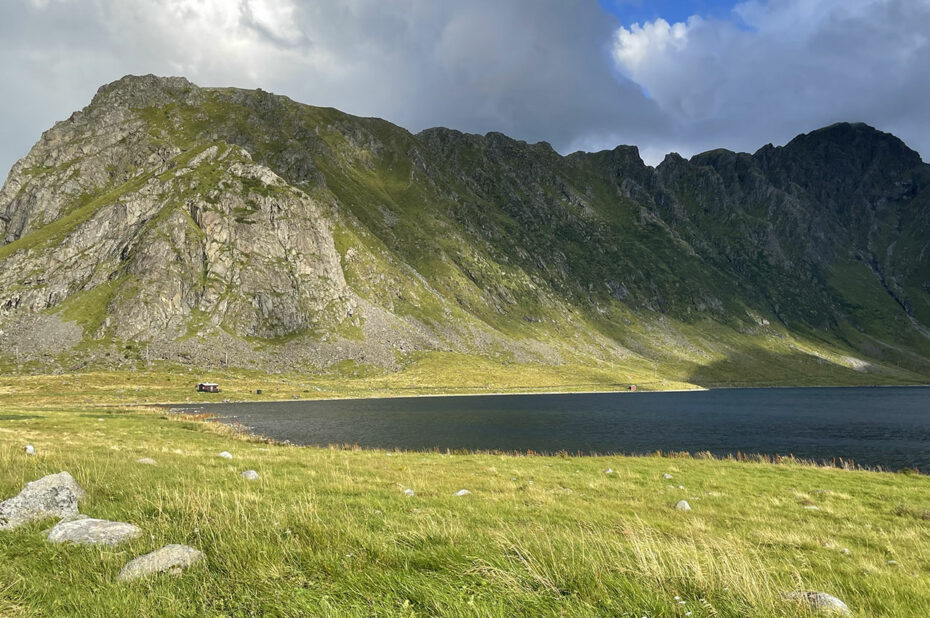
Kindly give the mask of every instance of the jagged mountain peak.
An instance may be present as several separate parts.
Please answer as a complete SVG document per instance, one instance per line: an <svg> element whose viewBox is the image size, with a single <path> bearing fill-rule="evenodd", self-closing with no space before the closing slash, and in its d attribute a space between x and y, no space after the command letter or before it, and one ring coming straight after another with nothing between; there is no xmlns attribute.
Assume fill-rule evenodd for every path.
<svg viewBox="0 0 930 618"><path fill-rule="evenodd" d="M879 157L888 157L890 161L898 161L902 167L914 167L922 162L919 154L910 148L901 140L892 134L878 130L865 123L843 123L834 124L796 137L784 147L786 151L797 153L807 152L816 156L827 157L842 156L853 157L866 161Z"/></svg>
<svg viewBox="0 0 930 618"><path fill-rule="evenodd" d="M185 78L177 76L162 77L151 74L145 75L127 75L106 85L100 87L92 100L90 105L119 105L135 108L163 105L179 99L185 99L198 92L200 88Z"/></svg>
<svg viewBox="0 0 930 618"><path fill-rule="evenodd" d="M839 172L838 165L846 167L848 173L867 173L870 167L877 166L885 173L894 173L915 168L923 164L920 155L895 136L878 130L864 123L843 123L834 124L796 137L782 147L773 149L767 156L770 161L782 162L794 159L809 167L834 168Z"/></svg>

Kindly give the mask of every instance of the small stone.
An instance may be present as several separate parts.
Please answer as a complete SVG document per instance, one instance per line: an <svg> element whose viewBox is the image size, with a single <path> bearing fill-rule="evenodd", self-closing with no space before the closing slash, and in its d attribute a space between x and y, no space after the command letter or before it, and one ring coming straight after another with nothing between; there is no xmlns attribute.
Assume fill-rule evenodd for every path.
<svg viewBox="0 0 930 618"><path fill-rule="evenodd" d="M407 497L411 497L415 496L415 494L414 490L407 488L408 489L404 489L403 494Z"/></svg>
<svg viewBox="0 0 930 618"><path fill-rule="evenodd" d="M30 444L25 446L25 454L28 455L35 455L36 451L33 445Z"/></svg>
<svg viewBox="0 0 930 618"><path fill-rule="evenodd" d="M222 451L224 452L220 452L218 456L221 458L227 459L231 459L233 458L232 454L226 451Z"/></svg>
<svg viewBox="0 0 930 618"><path fill-rule="evenodd" d="M612 468L607 468L605 471L606 474L612 474L613 472Z"/></svg>
<svg viewBox="0 0 930 618"><path fill-rule="evenodd" d="M662 475L664 479L671 479L673 478L671 474L667 473L665 473Z"/></svg>
<svg viewBox="0 0 930 618"><path fill-rule="evenodd" d="M242 473L242 477L249 481L257 480L260 478L259 474L254 470L247 470Z"/></svg>
<svg viewBox="0 0 930 618"><path fill-rule="evenodd" d="M466 489L462 489L457 492L454 495L458 497L469 496L467 495L472 495L472 492Z"/></svg>
<svg viewBox="0 0 930 618"><path fill-rule="evenodd" d="M796 591L785 595L790 599L803 601L816 611L824 611L836 613L843 615L851 615L851 611L845 603L833 596L822 592L812 591Z"/></svg>
<svg viewBox="0 0 930 618"><path fill-rule="evenodd" d="M137 460L137 463L148 465L156 465L157 462L154 459L146 457L144 457Z"/></svg>
<svg viewBox="0 0 930 618"><path fill-rule="evenodd" d="M119 581L132 580L158 573L167 572L174 574L178 574L184 569L202 560L204 556L202 552L189 546L176 544L171 544L148 554L135 558L123 567L118 576Z"/></svg>
<svg viewBox="0 0 930 618"><path fill-rule="evenodd" d="M26 484L23 490L16 496L0 503L0 530L11 529L30 522L54 517L60 519L78 514L78 501L86 497L86 493L68 472L60 472Z"/></svg>
<svg viewBox="0 0 930 618"><path fill-rule="evenodd" d="M803 508L807 510L819 510L819 507L815 505L804 505Z"/></svg>
<svg viewBox="0 0 930 618"><path fill-rule="evenodd" d="M675 510L687 511L692 511L690 504L685 500L680 500L675 506Z"/></svg>
<svg viewBox="0 0 930 618"><path fill-rule="evenodd" d="M851 553L851 552L848 548L844 548L840 551L845 555L850 555Z"/></svg>
<svg viewBox="0 0 930 618"><path fill-rule="evenodd" d="M137 538L142 532L140 528L128 523L89 518L83 518L60 522L50 530L48 537L48 542L61 543L69 542L80 544L105 545L112 546Z"/></svg>
<svg viewBox="0 0 930 618"><path fill-rule="evenodd" d="M682 485L680 485L679 484L678 489L682 490L686 488Z"/></svg>
<svg viewBox="0 0 930 618"><path fill-rule="evenodd" d="M886 565L893 566L899 565L898 564L898 562L894 560L888 560L887 562L886 560Z"/></svg>

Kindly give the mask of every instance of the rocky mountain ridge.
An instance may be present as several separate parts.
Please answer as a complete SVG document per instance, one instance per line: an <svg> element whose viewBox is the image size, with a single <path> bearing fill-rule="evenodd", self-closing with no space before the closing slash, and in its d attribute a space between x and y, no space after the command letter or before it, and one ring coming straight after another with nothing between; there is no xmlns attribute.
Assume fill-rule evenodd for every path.
<svg viewBox="0 0 930 618"><path fill-rule="evenodd" d="M867 381L927 382L930 370L930 167L897 138L860 124L836 124L750 154L716 150L685 159L673 153L655 168L644 165L635 147L561 156L547 144L526 144L496 133L479 136L436 127L414 135L383 120L351 117L336 110L310 107L261 91L197 87L183 78L127 77L101 88L89 106L47 131L26 157L14 166L0 195L0 362L21 370L66 370L157 361L203 366L224 363L267 370L323 371L343 363L393 372L436 353L512 362L616 368L618 381L647 367L683 381L708 385L730 377L760 384L771 366L782 381L813 372L826 382Z"/></svg>

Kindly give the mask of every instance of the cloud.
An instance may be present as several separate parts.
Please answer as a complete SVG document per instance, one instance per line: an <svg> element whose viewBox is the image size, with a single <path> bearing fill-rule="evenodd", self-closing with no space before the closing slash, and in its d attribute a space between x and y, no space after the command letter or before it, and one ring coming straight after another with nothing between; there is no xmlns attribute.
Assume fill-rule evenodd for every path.
<svg viewBox="0 0 930 618"><path fill-rule="evenodd" d="M520 139L549 141L561 152L637 143L647 161L656 163L671 149L686 155L718 146L750 150L838 120L862 120L895 133L930 154L930 126L925 109L930 87L930 59L924 25L930 22L930 0L758 0L737 4L727 18L694 16L680 21L658 19L635 25L622 25L595 2L565 2L561 0L471 0L467 2L420 0L7 0L0 2L0 78L6 87L0 102L0 169L6 169L34 143L43 129L87 104L99 86L129 73L181 74L204 86L260 87L312 105L332 106L357 115L382 117L415 131L438 124L472 132L501 131Z"/></svg>
<svg viewBox="0 0 930 618"><path fill-rule="evenodd" d="M278 0L88 0L78 3L65 0L9 0L0 7L0 80L23 84L23 90L0 104L5 119L0 164L6 168L34 142L41 130L86 104L98 86L129 73L181 74L202 85L261 87L313 105L333 106L353 114L382 117L415 131L439 124L473 132L501 131L529 141L547 140L564 151L578 141L603 136L631 143L663 130L663 115L632 81L618 74L610 55L610 42L617 23L594 3L566 3L559 0L475 0L465 3L424 0L345 0L340 2ZM22 58L31 58L30 67L22 66Z"/></svg>
<svg viewBox="0 0 930 618"><path fill-rule="evenodd" d="M658 106L683 129L682 142L688 152L719 146L751 150L769 141L784 142L798 133L837 121L864 121L899 135L917 149L930 154L930 130L927 101L930 96L930 46L926 26L930 21L930 0L758 0L737 4L731 20L693 18L671 25L661 19L618 29L614 41L614 56L623 73L641 85Z"/></svg>

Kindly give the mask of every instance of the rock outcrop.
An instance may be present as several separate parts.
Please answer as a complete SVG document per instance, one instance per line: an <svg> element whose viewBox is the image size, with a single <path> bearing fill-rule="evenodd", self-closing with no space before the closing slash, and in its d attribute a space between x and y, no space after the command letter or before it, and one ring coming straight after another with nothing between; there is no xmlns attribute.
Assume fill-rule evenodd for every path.
<svg viewBox="0 0 930 618"><path fill-rule="evenodd" d="M18 495L0 503L0 530L9 530L31 522L52 518L60 519L78 515L78 501L85 497L86 493L68 472L61 472L27 483Z"/></svg>
<svg viewBox="0 0 930 618"><path fill-rule="evenodd" d="M161 573L178 574L183 570L202 560L204 557L202 552L189 546L176 544L171 544L148 554L135 558L124 566L118 576L118 580L129 581Z"/></svg>
<svg viewBox="0 0 930 618"><path fill-rule="evenodd" d="M140 528L132 524L85 517L61 522L51 529L47 537L48 542L59 543L69 543L113 546L137 538L142 532Z"/></svg>

